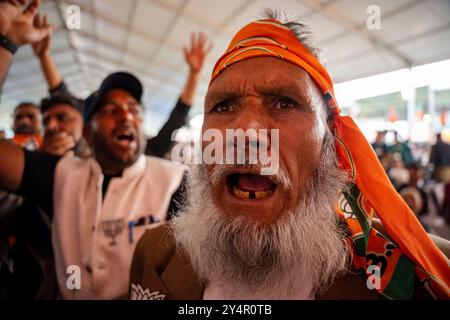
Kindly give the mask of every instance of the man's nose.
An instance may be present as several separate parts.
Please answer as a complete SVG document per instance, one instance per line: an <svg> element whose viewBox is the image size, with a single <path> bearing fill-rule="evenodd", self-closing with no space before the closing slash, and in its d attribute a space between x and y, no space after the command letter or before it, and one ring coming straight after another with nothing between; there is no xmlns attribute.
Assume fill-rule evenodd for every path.
<svg viewBox="0 0 450 320"><path fill-rule="evenodd" d="M244 100L242 106L238 115L235 119L233 125L235 129L243 129L244 131L249 129L253 129L257 130L267 128L267 115L262 102L261 99L252 97Z"/></svg>
<svg viewBox="0 0 450 320"><path fill-rule="evenodd" d="M120 114L120 120L123 122L130 122L134 121L136 117L133 113L128 107L129 106L125 105L123 106L122 106Z"/></svg>
<svg viewBox="0 0 450 320"><path fill-rule="evenodd" d="M244 104L239 114L236 118L232 129L236 130L239 129L243 129L241 133L245 134L245 141L246 149L251 148L270 148L270 119L261 101L253 100Z"/></svg>
<svg viewBox="0 0 450 320"><path fill-rule="evenodd" d="M21 117L17 119L17 123L20 125L30 125L31 123L31 122L30 118L26 117Z"/></svg>
<svg viewBox="0 0 450 320"><path fill-rule="evenodd" d="M59 122L54 118L50 118L46 123L45 130L48 131L58 131L59 129Z"/></svg>

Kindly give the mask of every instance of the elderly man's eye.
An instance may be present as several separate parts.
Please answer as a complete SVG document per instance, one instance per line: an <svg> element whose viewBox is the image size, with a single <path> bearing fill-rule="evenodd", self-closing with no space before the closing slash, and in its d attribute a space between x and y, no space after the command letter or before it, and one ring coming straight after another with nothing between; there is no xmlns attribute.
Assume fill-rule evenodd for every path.
<svg viewBox="0 0 450 320"><path fill-rule="evenodd" d="M278 109L290 109L298 107L298 103L293 100L293 99L286 97L279 97L275 102L275 108Z"/></svg>
<svg viewBox="0 0 450 320"><path fill-rule="evenodd" d="M233 110L233 106L229 101L225 101L220 103L216 105L215 105L212 111L215 112L220 113L224 113L229 112Z"/></svg>

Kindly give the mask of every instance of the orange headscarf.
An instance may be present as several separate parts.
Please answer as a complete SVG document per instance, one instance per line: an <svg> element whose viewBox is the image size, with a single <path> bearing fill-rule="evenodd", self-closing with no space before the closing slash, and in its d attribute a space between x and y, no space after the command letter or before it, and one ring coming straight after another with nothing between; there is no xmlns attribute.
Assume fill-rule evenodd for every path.
<svg viewBox="0 0 450 320"><path fill-rule="evenodd" d="M211 82L227 67L242 60L265 56L278 58L294 64L305 70L317 84L334 116L334 132L336 139L336 149L340 167L348 171L352 184L351 192L341 198L338 211L341 220L347 224L353 248L353 263L359 270L369 272L368 267L372 265L382 266L381 287L375 289L387 298L399 299L412 298L414 293L415 277L425 286L433 297L448 299L450 295L450 272L449 261L429 237L413 213L393 187L372 148L350 116L341 116L334 93L332 80L325 68L300 42L291 30L276 20L261 20L252 22L240 30L232 40L227 50L217 62L213 71ZM386 238L372 226L372 217L374 213L379 217L392 241Z"/></svg>

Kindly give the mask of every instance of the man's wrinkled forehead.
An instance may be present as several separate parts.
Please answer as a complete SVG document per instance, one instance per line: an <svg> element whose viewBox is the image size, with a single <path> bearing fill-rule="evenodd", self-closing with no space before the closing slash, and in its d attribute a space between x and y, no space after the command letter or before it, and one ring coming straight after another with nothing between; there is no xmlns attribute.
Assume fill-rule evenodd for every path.
<svg viewBox="0 0 450 320"><path fill-rule="evenodd" d="M27 113L40 114L40 110L39 107L33 104L24 104L20 106L19 106L15 109L14 114L25 113Z"/></svg>
<svg viewBox="0 0 450 320"><path fill-rule="evenodd" d="M57 103L52 106L42 113L43 117L50 116L66 114L69 115L76 114L80 114L81 116L81 113L79 109L77 109L71 105L66 103Z"/></svg>
<svg viewBox="0 0 450 320"><path fill-rule="evenodd" d="M282 95L296 98L303 103L312 103L312 96L322 96L315 83L306 71L299 67L291 63L275 58L265 57L263 58L252 58L234 64L230 66L218 75L211 83L206 95L205 104L209 102L223 100L232 97L242 97L252 91L264 94Z"/></svg>

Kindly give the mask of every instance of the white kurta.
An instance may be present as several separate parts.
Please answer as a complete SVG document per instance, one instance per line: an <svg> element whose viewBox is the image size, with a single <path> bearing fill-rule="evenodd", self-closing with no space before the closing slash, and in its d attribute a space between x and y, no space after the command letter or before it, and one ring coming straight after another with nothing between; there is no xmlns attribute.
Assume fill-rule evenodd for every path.
<svg viewBox="0 0 450 320"><path fill-rule="evenodd" d="M102 201L102 193L103 175L100 166L94 159L64 158L57 164L54 181L54 218L52 228L52 238L55 257L57 278L60 291L64 299L112 299L127 297L130 266L135 245L146 230L159 224L148 222L152 220L161 221L165 219L172 194L178 189L186 167L158 158L141 156L133 165L124 171L122 177L112 178ZM68 289L67 280L72 273L66 273L68 267L73 265L80 268L81 289Z"/></svg>

